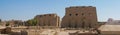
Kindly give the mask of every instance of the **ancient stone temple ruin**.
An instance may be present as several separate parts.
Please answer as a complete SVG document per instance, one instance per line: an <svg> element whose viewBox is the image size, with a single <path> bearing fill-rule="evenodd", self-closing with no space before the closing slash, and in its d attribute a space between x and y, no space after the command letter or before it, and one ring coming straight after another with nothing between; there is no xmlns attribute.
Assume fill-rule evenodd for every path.
<svg viewBox="0 0 120 35"><path fill-rule="evenodd" d="M60 23L60 17L56 15L58 14L44 14L42 15L38 15L35 17L37 20L37 24L40 26L50 26L59 27Z"/></svg>
<svg viewBox="0 0 120 35"><path fill-rule="evenodd" d="M97 20L96 7L90 6L73 6L65 8L66 9L65 13L66 12L64 17L62 18L61 27L64 28L94 28L97 24Z"/></svg>

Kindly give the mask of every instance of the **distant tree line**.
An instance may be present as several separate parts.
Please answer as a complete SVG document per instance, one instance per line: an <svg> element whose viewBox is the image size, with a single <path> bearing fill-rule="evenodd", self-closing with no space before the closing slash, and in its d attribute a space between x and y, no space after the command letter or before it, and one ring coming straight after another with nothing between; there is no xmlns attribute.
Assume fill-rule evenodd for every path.
<svg viewBox="0 0 120 35"><path fill-rule="evenodd" d="M37 25L37 20L36 19L32 19L27 21L26 22L28 26L33 26Z"/></svg>
<svg viewBox="0 0 120 35"><path fill-rule="evenodd" d="M37 24L37 20L35 19L32 19L28 20L24 22L26 26L36 26ZM9 26L10 24L10 22L8 21L6 21L6 26ZM1 20L0 18L0 22L1 24Z"/></svg>

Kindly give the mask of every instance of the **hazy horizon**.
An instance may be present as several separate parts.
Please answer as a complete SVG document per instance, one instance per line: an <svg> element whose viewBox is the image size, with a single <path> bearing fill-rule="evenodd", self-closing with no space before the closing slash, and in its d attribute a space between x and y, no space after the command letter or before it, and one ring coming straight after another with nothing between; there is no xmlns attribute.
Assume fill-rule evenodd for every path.
<svg viewBox="0 0 120 35"><path fill-rule="evenodd" d="M65 14L65 9L66 7L75 6L92 6L96 7L97 14L98 18L98 21L106 21L109 19L107 18L112 18L116 20L120 20L120 15L119 17L120 13L119 15L120 11L119 13L120 9L119 11L120 7L120 3L119 5L120 1L119 3L120 0L67 0L69 1L65 0L0 0L0 19L4 20L2 21L7 20L13 20L11 19L20 20L24 20L22 21L28 20L34 18L34 16L41 14L44 14L55 13L59 16L60 16L61 19Z"/></svg>

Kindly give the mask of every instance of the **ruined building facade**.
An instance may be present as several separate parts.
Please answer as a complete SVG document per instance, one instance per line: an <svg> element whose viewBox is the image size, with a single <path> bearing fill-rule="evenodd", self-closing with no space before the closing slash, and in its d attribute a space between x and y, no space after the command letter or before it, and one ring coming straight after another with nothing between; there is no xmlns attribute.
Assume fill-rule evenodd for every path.
<svg viewBox="0 0 120 35"><path fill-rule="evenodd" d="M62 18L61 27L64 28L94 28L97 24L97 20L96 7L88 6L75 6L71 7L67 7L66 10L65 16Z"/></svg>
<svg viewBox="0 0 120 35"><path fill-rule="evenodd" d="M50 26L59 27L60 23L60 17L56 15L58 14L44 14L42 15L38 15L35 17L37 20L37 25L42 26Z"/></svg>

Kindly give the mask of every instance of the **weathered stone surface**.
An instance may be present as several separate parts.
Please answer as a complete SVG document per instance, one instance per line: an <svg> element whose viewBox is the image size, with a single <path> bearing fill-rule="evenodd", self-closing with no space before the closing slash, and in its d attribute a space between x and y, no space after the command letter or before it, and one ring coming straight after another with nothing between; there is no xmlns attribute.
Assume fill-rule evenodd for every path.
<svg viewBox="0 0 120 35"><path fill-rule="evenodd" d="M119 31L120 33L120 25L103 25L99 28L97 29L101 32L100 33L104 35L105 34L118 35L120 35Z"/></svg>
<svg viewBox="0 0 120 35"><path fill-rule="evenodd" d="M57 14L45 14L41 15L38 15L34 18L37 19L37 25L42 26L54 26L59 27L60 22L60 18L61 17L57 16Z"/></svg>
<svg viewBox="0 0 120 35"><path fill-rule="evenodd" d="M68 7L66 8L66 12L64 17L62 19L61 27L66 28L64 27L71 28L94 28L97 24L97 20L96 7L88 6L74 6L72 7Z"/></svg>

